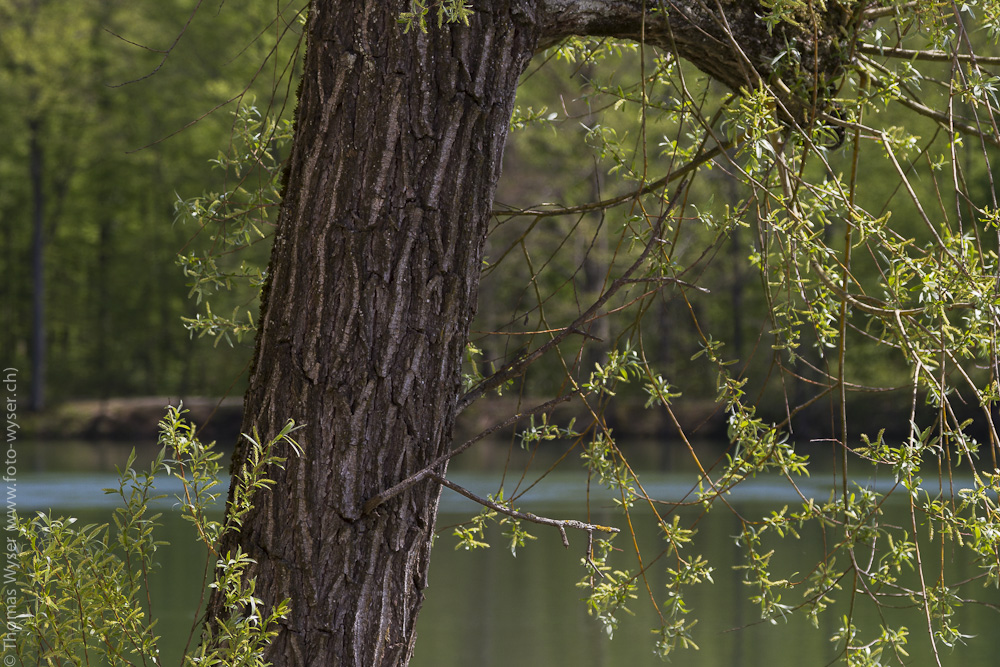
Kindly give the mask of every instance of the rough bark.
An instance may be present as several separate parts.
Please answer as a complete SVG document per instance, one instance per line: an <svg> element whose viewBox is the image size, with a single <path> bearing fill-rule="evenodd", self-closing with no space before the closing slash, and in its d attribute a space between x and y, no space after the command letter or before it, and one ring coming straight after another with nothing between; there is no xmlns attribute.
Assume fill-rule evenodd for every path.
<svg viewBox="0 0 1000 667"><path fill-rule="evenodd" d="M846 29L853 15L836 0L810 3L815 9L803 9L796 13L795 23L782 22L770 31L762 17L767 13L758 1L746 0L544 0L542 47L572 35L611 36L644 41L684 57L717 80L734 89L756 85L761 77L767 78L774 70L776 56L788 49L795 50L802 65L801 77L810 82L815 75L828 82L836 77L850 48Z"/></svg>
<svg viewBox="0 0 1000 667"><path fill-rule="evenodd" d="M419 470L447 450L460 389L460 361L475 308L484 239L518 78L536 48L574 32L636 37L642 32L642 2L493 0L476 3L472 24L403 33L396 21L405 3L368 0L350 3L313 0L307 28L308 43L287 186L262 307L254 366L245 402L244 432L270 437L291 417L306 427L297 434L306 454L274 473L276 488L260 496L243 529L222 544L223 553L240 545L256 562L257 592L267 606L291 597L293 611L267 657L276 665L406 665L413 650L415 620L423 597L439 487L434 481L419 482L369 514L361 512L365 501ZM660 15L646 15L646 36L676 42L682 53L705 59L717 47L720 19L702 4L690 1L684 11L671 4L669 26ZM733 71L706 64L706 70L733 86ZM237 448L233 468L242 466L245 450ZM734 16L742 26L744 11L736 8Z"/></svg>
<svg viewBox="0 0 1000 667"><path fill-rule="evenodd" d="M268 657L277 665L403 665L411 655L416 614L422 600L439 487L429 481L417 485L365 517L360 512L365 500L425 466L448 446L460 381L460 363L475 305L485 231L518 79L538 40L525 3L493 1L478 9L471 28L449 27L404 35L396 22L403 5L372 0L358 3L313 2L308 25L308 45L287 187L258 337L255 365L245 403L244 432L274 433L290 417L307 426L297 434L306 451L304 458L290 460L273 493L263 495L237 542L258 562L258 589L266 604L291 596L294 611Z"/></svg>
<svg viewBox="0 0 1000 667"><path fill-rule="evenodd" d="M543 0L541 46L548 46L572 35L609 36L646 42L686 59L716 80L737 91L743 88L753 88L779 74L784 81L774 89L787 111L797 122L806 123L826 107L825 97L851 54L850 25L858 17L837 0L810 3L794 15L794 23L784 21L770 29L762 17L768 12L754 0Z"/></svg>

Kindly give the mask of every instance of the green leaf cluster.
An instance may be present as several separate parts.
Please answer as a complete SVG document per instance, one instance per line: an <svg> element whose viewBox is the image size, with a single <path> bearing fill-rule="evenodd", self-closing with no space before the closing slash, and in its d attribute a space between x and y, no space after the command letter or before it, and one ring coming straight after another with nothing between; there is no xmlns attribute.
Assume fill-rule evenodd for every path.
<svg viewBox="0 0 1000 667"><path fill-rule="evenodd" d="M239 665L264 667L263 651L276 634L276 623L289 614L288 600L266 610L256 595L251 559L242 552L215 554L216 544L225 533L237 529L250 508L256 493L274 484L266 475L267 469L286 460L275 452L280 443L297 453L301 450L290 435L296 428L291 422L273 439L265 443L251 438L250 463L238 474L226 519L217 520L221 453L197 439L195 426L184 419L182 408L170 407L160 425L160 451L145 472L134 469L135 451L119 474L119 486L104 491L121 499L110 524L77 525L77 520L39 512L35 517L14 517L20 547L13 573L17 589L13 606L18 612L8 632L22 664L92 664L98 660L110 665L160 664L160 644L148 580L168 544L155 538L161 514L152 512L153 503L167 497L156 492L156 481L168 475L180 480L183 490L175 499L184 518L191 523L195 538L207 548L206 575L215 574L210 587L221 592L224 612L216 625L201 628L201 641L184 655L186 665ZM199 630L198 610L192 616L192 639Z"/></svg>

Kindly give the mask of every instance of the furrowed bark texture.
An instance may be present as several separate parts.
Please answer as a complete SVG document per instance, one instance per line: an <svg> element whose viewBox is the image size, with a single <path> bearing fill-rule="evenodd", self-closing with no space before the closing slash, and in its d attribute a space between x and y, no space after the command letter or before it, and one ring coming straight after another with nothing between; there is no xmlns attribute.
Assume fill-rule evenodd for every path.
<svg viewBox="0 0 1000 667"><path fill-rule="evenodd" d="M847 28L853 17L837 0L811 2L793 15L794 22L782 22L769 31L763 17L768 11L753 0L544 0L541 46L547 46L571 35L609 36L640 40L685 58L715 79L737 91L742 87L753 87L774 73L777 65L787 66L796 59L800 64L796 81L787 82L810 91L817 84L822 94L826 85L838 75L850 50ZM782 59L776 58L784 52L790 52Z"/></svg>
<svg viewBox="0 0 1000 667"><path fill-rule="evenodd" d="M477 9L471 29L460 26L404 33L396 21L405 5L378 0L350 2L314 1L307 27L308 44L286 195L273 252L243 428L270 438L289 417L307 426L297 433L306 455L288 460L285 471L276 470L274 492L260 494L241 534L223 544L223 553L239 544L256 562L257 590L267 606L290 596L294 611L268 656L277 665L404 665L411 655L416 616L425 586L431 535L440 487L432 482L420 483L367 516L360 515L364 501L427 465L449 446L464 347L475 307L485 233L518 79L538 40L523 3L492 0ZM246 454L241 446L233 457L235 468Z"/></svg>
<svg viewBox="0 0 1000 667"><path fill-rule="evenodd" d="M476 304L482 249L518 78L537 46L574 33L637 37L643 30L642 2L492 0L477 2L470 26L448 26L403 34L396 20L408 2L313 0L307 28L308 43L287 186L264 296L253 370L246 398L243 431L270 439L290 417L306 427L296 433L306 452L272 473L274 490L259 494L240 532L229 535L220 546L223 555L239 546L256 561L257 593L267 607L291 597L293 611L266 657L276 665L405 665L413 652L415 618L422 602L440 486L432 481L420 482L368 514L361 513L365 501L421 469L447 450L460 391L461 358ZM705 64L726 39L717 35L724 16L695 1L646 18L646 35L674 45L729 85L739 80L737 58L731 50L727 67ZM246 461L246 446L234 452L234 471ZM736 18L745 21L741 3L726 2ZM208 609L210 624L220 611L217 595Z"/></svg>

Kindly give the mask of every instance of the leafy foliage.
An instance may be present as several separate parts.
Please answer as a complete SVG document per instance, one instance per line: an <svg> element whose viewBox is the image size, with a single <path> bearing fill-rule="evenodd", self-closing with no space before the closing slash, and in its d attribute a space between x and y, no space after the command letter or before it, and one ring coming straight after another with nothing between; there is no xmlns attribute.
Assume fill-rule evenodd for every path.
<svg viewBox="0 0 1000 667"><path fill-rule="evenodd" d="M427 18L433 13L436 20L436 27L441 28L444 24L457 23L468 25L469 18L472 14L472 6L463 0L435 0L429 3L424 0L410 0L410 11L401 13L399 21L406 33L415 26L422 32L428 32Z"/></svg>
<svg viewBox="0 0 1000 667"><path fill-rule="evenodd" d="M110 665L160 664L159 644L149 591L149 578L166 543L155 539L160 514L151 512L153 503L167 497L156 493L155 481L167 474L181 481L183 490L176 500L218 573L211 586L222 589L227 612L216 626L204 629L203 641L184 656L186 665L264 665L262 651L276 634L275 624L289 613L287 600L272 609L263 609L254 594L255 580L247 574L252 562L244 553L217 554L214 550L220 536L237 527L251 505L254 495L274 484L264 476L267 466L281 466L285 459L275 452L280 443L298 454L298 446L291 436L296 427L290 421L275 438L265 444L251 438L253 463L241 471L225 521L214 519L218 508L221 454L197 439L194 425L182 419L183 410L171 406L160 426L160 452L145 473L133 469L134 450L120 476L118 487L105 490L121 499L122 505L115 510L112 528L109 524L77 526L76 519L55 517L41 512L33 517L15 518L21 548L16 566L17 598L13 608L26 611L17 617L13 641L22 664L90 664L99 659ZM198 621L193 619L192 636L198 629Z"/></svg>
<svg viewBox="0 0 1000 667"><path fill-rule="evenodd" d="M915 632L927 635L937 664L940 650L971 640L957 622L962 606L988 603L997 584L997 428L998 237L994 202L996 2L986 1L951 6L938 3L858 3L843 77L827 90L802 91L815 100L830 95L829 114L817 102L807 123L792 128L780 108L800 62L779 66L777 77L731 94L716 87L671 53L611 40L570 39L542 56L524 83L510 148L522 169L499 190L498 223L486 246L491 259L481 287L493 303L517 304L506 311L481 313L474 342L483 360L502 366L575 327L509 390L527 399L541 393L568 396L579 406L572 434L540 443L560 464L576 451L593 483L612 489L622 524L635 527L651 514L669 537L662 553L640 553L626 540L635 567L614 567L590 552L584 562L588 608L613 632L619 612L642 589L661 621L656 652L664 658L697 645L697 629L685 593L691 585L711 582L712 561L680 517L684 508L700 508L696 523L722 513L735 522L745 593L767 623L802 614L818 628L824 614L838 617L832 639L846 665L875 665L904 659ZM650 497L609 423L614 401L664 415L697 472L690 495L679 498ZM724 420L729 446L719 460L705 459L691 424L678 418L680 398L711 397ZM729 497L755 476L785 485L800 500L750 517L731 505ZM822 555L796 573L776 557L807 534L822 537ZM765 2L767 25L805 21L818 3ZM836 480L825 500L802 490L800 482L818 471ZM864 403L894 395L881 419L854 422ZM879 628L855 628L853 611L870 605L884 620ZM884 503L905 503L911 520L902 526L885 523ZM902 598L921 611L917 628L893 609ZM666 601L649 585L650 566L669 582ZM578 184L572 188L552 174L555 153ZM529 461L524 487L544 482L549 466L532 475ZM978 570L970 579L955 563L972 561ZM869 480L888 476L893 486L876 490Z"/></svg>
<svg viewBox="0 0 1000 667"><path fill-rule="evenodd" d="M228 154L220 152L213 163L235 182L232 188L222 193L212 193L188 200L177 200L176 207L178 219L192 221L207 232L211 245L202 252L189 252L179 256L178 262L190 285L189 296L204 306L204 312L183 320L186 328L199 336L211 335L216 341L225 340L231 345L256 331L252 312L255 308L236 306L228 318L212 312L209 297L220 290L231 291L236 290L250 295L244 299L253 302L265 280L260 253L255 257L244 252L262 241L269 241L281 199L282 162L280 156L292 139L291 121L277 121L265 115L253 104L241 104L234 114L232 146Z"/></svg>

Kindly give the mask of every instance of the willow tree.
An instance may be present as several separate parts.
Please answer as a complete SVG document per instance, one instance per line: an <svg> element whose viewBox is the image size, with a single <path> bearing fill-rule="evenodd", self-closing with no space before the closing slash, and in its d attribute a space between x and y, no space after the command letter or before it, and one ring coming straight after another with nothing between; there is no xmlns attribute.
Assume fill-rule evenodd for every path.
<svg viewBox="0 0 1000 667"><path fill-rule="evenodd" d="M412 654L442 485L459 489L445 476L449 458L471 444L451 445L456 414L487 393L528 372L538 360L554 354L566 375L553 399L497 421L500 426L574 400L593 420L576 432L544 420L526 443L564 435L598 479L617 490L625 514L648 505L667 539L669 601L648 595L663 621L658 648L664 655L692 639L682 591L711 573L710 559L688 553L689 528L670 516L681 504L726 508L725 494L748 477L769 471L794 484L809 462L787 430L794 412L823 399L833 410L829 437L841 466L835 498L818 501L803 494L801 507L760 519L738 516L749 581L765 618L797 610L820 615L838 590L879 603L885 595L908 595L923 611L936 643L957 641L948 606L957 594L945 576L927 576L913 530L879 525L880 496L848 488L849 461L885 466L909 495L912 516L924 513L941 538L972 549L990 582L997 577L996 477L975 467L983 456L992 470L997 441L990 414L996 391L996 212L992 184L975 200L967 164L983 183L994 143L995 80L972 45L990 46L995 33L971 35L957 6L939 2L534 0L422 3L312 0L305 26L306 45L291 154L261 309L243 431L268 440L294 418L305 453L273 472L276 484L220 550L241 550L255 560L256 590L267 608L290 598L292 611L266 657L275 664L405 665ZM609 133L593 132L594 141L634 183L630 191L586 204L502 211L532 220L601 210L622 220L618 253L597 296L559 323L541 317L532 342L488 374L463 372L500 171L520 77L537 52L584 59L623 42L637 44L635 85L606 90L641 119L631 153ZM648 362L638 319L623 325L597 369L583 367L566 346L593 340L594 322L628 308L641 315L665 291L681 301L697 326L698 275L711 246L748 226L766 310L759 345L774 370L762 387L805 376L810 390L773 424L757 415L744 378L714 332L696 327L702 343L697 374L711 375L732 443L726 459L710 464L691 452L701 473L691 497L669 504L648 498L606 426L601 409L622 382L643 387L650 406L672 417L676 388ZM851 432L847 394L866 389L849 377L848 351L854 347L894 359L905 371L915 408L900 442ZM762 539L813 521L827 534L827 554L801 579L802 603L786 604L793 584L772 574ZM506 501L479 500L516 522L540 521L586 545L585 574L609 568L599 545L605 526L525 515ZM943 502L920 490L920 468L928 457L947 464L966 461L975 473L969 489ZM645 576L643 568L595 577L591 605L606 620ZM694 208L703 171L715 167L743 185L742 196L724 209ZM900 649L904 633L888 630L864 643L849 619L838 636L847 657ZM930 129L924 140L899 127L881 129L879 112L888 104L901 104ZM957 395L982 408L971 420L990 435L980 448L952 404ZM658 161L646 155L654 111L670 129ZM710 244L690 257L679 242L699 226ZM885 208L903 208L921 225L895 229ZM993 32L1000 7L983 1L974 13ZM909 589L894 573L910 562L922 575ZM236 449L234 471L247 464L248 448ZM933 407L925 425L916 406L926 398ZM864 169L876 162L888 170L875 180ZM914 186L919 173L939 186L928 190ZM537 300L535 316L546 301L532 271ZM515 334L520 316L513 312L506 333Z"/></svg>

